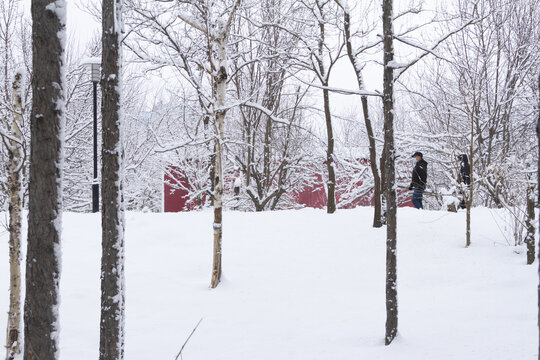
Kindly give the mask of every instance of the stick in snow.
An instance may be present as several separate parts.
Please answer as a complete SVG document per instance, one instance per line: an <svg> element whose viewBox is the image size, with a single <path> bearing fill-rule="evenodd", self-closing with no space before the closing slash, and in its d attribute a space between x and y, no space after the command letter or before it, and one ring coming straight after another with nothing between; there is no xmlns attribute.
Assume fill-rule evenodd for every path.
<svg viewBox="0 0 540 360"><path fill-rule="evenodd" d="M180 357L181 359L181 355L183 350L192 336L195 332L200 324L202 322L203 318L201 318L188 337L182 346L179 352L175 358L175 360L176 360Z"/></svg>

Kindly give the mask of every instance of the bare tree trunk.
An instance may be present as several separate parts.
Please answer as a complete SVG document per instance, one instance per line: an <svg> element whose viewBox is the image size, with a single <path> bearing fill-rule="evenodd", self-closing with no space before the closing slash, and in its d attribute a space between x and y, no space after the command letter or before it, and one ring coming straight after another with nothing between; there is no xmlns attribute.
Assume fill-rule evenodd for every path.
<svg viewBox="0 0 540 360"><path fill-rule="evenodd" d="M538 194L538 204L540 204L540 113L539 113L537 121L536 131L539 151L538 155L537 172L537 188L539 189ZM540 330L540 283L539 283L537 292L538 294L538 304L537 323ZM538 271L539 277L540 280L540 251L538 254L539 259L538 263L539 269ZM538 345L539 345L538 359L540 360L540 331L539 332L539 341ZM540 74L539 72L538 81L538 87L540 90ZM540 215L539 218L539 224L538 228L540 232ZM540 103L539 106L540 108Z"/></svg>
<svg viewBox="0 0 540 360"><path fill-rule="evenodd" d="M466 247L469 247L471 243L471 210L473 201L474 173L474 165L473 152L474 144L473 146L474 140L474 112L471 116L471 124L470 145L469 154L470 174L470 178L469 193L466 199Z"/></svg>
<svg viewBox="0 0 540 360"><path fill-rule="evenodd" d="M382 212L381 217L381 221L383 225L387 224L387 211L386 192L385 188L386 184L386 175L385 177L386 170L387 148L386 142L384 142L382 153L380 158L380 162L381 182L381 210Z"/></svg>
<svg viewBox="0 0 540 360"><path fill-rule="evenodd" d="M48 0L32 0L33 77L32 82L31 143L29 194L28 239L26 266L26 294L24 312L24 360L44 359L51 360L59 358L59 289L61 254L62 173L63 159L63 133L65 114L64 102L65 98L63 68L65 64L65 3L60 1L52 2Z"/></svg>
<svg viewBox="0 0 540 360"><path fill-rule="evenodd" d="M330 107L329 92L328 88L329 82L330 71L332 67L332 62L326 70L324 61L325 39L326 33L324 15L325 13L323 9L327 2L316 1L315 2L319 12L318 21L319 27L318 56L316 62L318 67L317 71L317 75L323 87L323 96L324 110L327 133L327 155L326 159L328 175L327 188L327 213L330 214L334 213L336 209L335 192L336 181L334 155L334 138L331 112Z"/></svg>
<svg viewBox="0 0 540 360"><path fill-rule="evenodd" d="M386 273L386 313L387 311L385 344L389 346L397 334L398 321L397 284L397 259L396 255L397 237L396 229L397 225L396 212L397 214L395 183L395 163L394 130L393 126L394 116L394 99L393 95L394 75L394 71L392 64L394 52L393 47L393 31L392 27L393 7L393 0L383 0L383 34L384 38L383 43L384 49L383 100L384 124L384 133L386 149L385 174L385 188L387 208Z"/></svg>
<svg viewBox="0 0 540 360"><path fill-rule="evenodd" d="M374 181L374 212L373 227L377 228L382 227L383 224L381 214L382 216L381 193L381 179L377 164L376 143L369 113L368 102L367 96L362 95L361 100L364 117L364 121L369 141L370 165ZM350 15L345 7L344 10L344 26L346 42L347 52L350 61L355 71L359 89L361 91L365 90L365 87L361 70L353 52L351 39L350 26Z"/></svg>
<svg viewBox="0 0 540 360"><path fill-rule="evenodd" d="M9 203L9 252L10 274L10 302L8 316L8 321L6 345L7 352L6 359L11 360L18 358L21 352L21 313L20 309L21 291L21 275L20 271L21 259L20 249L21 243L21 227L22 223L21 212L22 197L21 188L21 178L22 160L20 144L13 140L10 140L10 147L8 151L9 159L9 177L8 181ZM15 139L22 140L22 136L20 128L22 117L22 109L20 89L22 76L22 73L16 73L13 85L13 107L14 111L10 134Z"/></svg>
<svg viewBox="0 0 540 360"><path fill-rule="evenodd" d="M125 308L124 271L124 232L125 228L123 194L123 127L121 113L121 97L120 90L121 86L122 54L121 50L122 20L123 0L103 0L102 7L102 71L101 88L103 97L102 102L102 247L101 270L101 307L99 360L119 360L124 358L124 316Z"/></svg>
<svg viewBox="0 0 540 360"><path fill-rule="evenodd" d="M529 185L527 189L527 218L526 223L527 231L526 240L525 240L527 247L527 264L533 264L535 257L535 228L534 224L535 216L535 203L536 203L534 195L535 193L535 188L533 185Z"/></svg>
<svg viewBox="0 0 540 360"><path fill-rule="evenodd" d="M325 88L323 92L324 107L327 131L327 137L328 141L327 148L327 160L326 158L328 173L328 179L327 188L328 192L327 197L327 213L330 214L334 213L336 209L335 192L336 181L334 155L334 139L331 114L329 100L329 90ZM328 83L323 85L327 87Z"/></svg>
<svg viewBox="0 0 540 360"><path fill-rule="evenodd" d="M216 50L216 61L219 67L216 78L216 94L217 98L215 114L216 150L214 175L215 177L214 200L214 221L213 225L214 237L213 265L211 283L212 288L217 287L221 280L222 266L222 208L223 186L223 152L224 130L224 123L226 112L223 108L226 100L226 90L228 74L226 69L227 55L227 38L226 29L222 29L222 31L215 40Z"/></svg>

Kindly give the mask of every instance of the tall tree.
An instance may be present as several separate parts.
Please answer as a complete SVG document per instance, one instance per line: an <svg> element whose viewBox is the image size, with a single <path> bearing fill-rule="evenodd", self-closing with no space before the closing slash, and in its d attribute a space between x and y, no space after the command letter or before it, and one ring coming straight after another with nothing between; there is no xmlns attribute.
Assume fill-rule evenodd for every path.
<svg viewBox="0 0 540 360"><path fill-rule="evenodd" d="M396 252L396 246L397 242L396 233L397 222L396 217L397 208L396 201L395 178L395 159L394 136L394 69L393 65L394 61L393 32L393 0L383 0L382 4L383 14L383 63L384 67L383 78L383 105L385 153L385 181L384 188L386 196L387 206L386 268L386 327L385 344L389 345L393 340L397 334L398 318Z"/></svg>
<svg viewBox="0 0 540 360"><path fill-rule="evenodd" d="M365 126L368 137L370 161L370 166L373 177L373 187L374 209L373 227L382 227L383 223L382 210L382 187L381 176L377 162L377 152L374 132L368 106L368 98L367 94L361 94L361 101ZM360 51L353 49L351 30L351 23L350 10L347 3L344 3L340 0L335 1L340 6L343 11L343 29L345 38L347 54L350 62L353 67L356 76L358 87L360 92L366 92L365 84L363 79L362 68L357 57Z"/></svg>
<svg viewBox="0 0 540 360"><path fill-rule="evenodd" d="M23 334L22 334L21 311L21 250L23 191L23 175L26 164L24 130L25 121L23 116L27 104L22 102L25 92L22 69L14 71L15 66L21 66L20 61L25 58L24 46L22 41L24 34L17 29L22 23L22 18L18 8L18 1L10 0L0 3L0 54L3 59L2 70L0 74L1 83L0 92L0 135L1 140L0 147L5 148L5 152L0 149L0 168L5 168L2 159L7 154L6 175L0 183L0 187L7 197L9 217L9 266L10 270L9 303L6 344L6 360L20 359ZM22 49L17 49L21 45Z"/></svg>
<svg viewBox="0 0 540 360"><path fill-rule="evenodd" d="M139 41L129 43L130 48L143 60L159 64L158 67L169 66L180 71L180 75L193 87L198 97L198 104L204 112L201 117L204 124L213 129L213 136L195 142L193 138L187 143L206 144L213 140L214 153L211 157L213 163L210 169L211 181L211 196L214 209L213 234L214 242L213 263L210 287L215 288L219 283L221 278L223 191L224 187L225 143L225 118L229 109L237 105L230 102L227 98L227 85L230 79L228 50L232 22L242 0L219 1L203 0L198 1L178 0L157 7L154 1L132 0L130 7L136 17L150 26L149 32L136 23L133 30ZM159 59L153 54L154 49L162 53L165 59ZM181 28L180 21L186 29L179 37ZM173 146L170 150L181 148L185 145ZM180 31L172 31L173 27Z"/></svg>
<svg viewBox="0 0 540 360"><path fill-rule="evenodd" d="M242 0L236 0L225 21L218 19L212 19L213 32L206 28L206 34L211 41L210 51L214 55L210 57L211 73L214 74L213 80L216 97L216 103L213 110L215 118L214 130L216 138L215 149L214 176L214 221L213 225L214 235L213 269L212 268L211 287L216 288L221 280L222 265L221 264L222 240L222 212L223 184L224 142L225 138L224 133L224 123L226 112L226 105L227 81L229 76L227 72L227 61L228 63L227 51L230 27L236 11Z"/></svg>
<svg viewBox="0 0 540 360"><path fill-rule="evenodd" d="M329 84L331 71L339 58L344 44L339 42L334 54L332 53L328 37L330 20L329 18L332 14L331 3L325 1L315 0L315 6L312 6L313 17L317 19L318 33L318 38L317 45L313 50L310 56L312 64L312 69L316 75L322 87L323 97L324 115L326 127L327 139L326 164L328 173L327 188L327 213L334 213L336 209L335 191L336 185L335 156L335 142L334 129L330 104L330 93ZM328 63L324 60L328 55Z"/></svg>
<svg viewBox="0 0 540 360"><path fill-rule="evenodd" d="M409 14L417 13L417 9L409 8L395 16L393 14L393 0L382 0L383 20L383 105L384 127L384 140L383 159L384 165L383 180L386 203L387 230L386 251L386 308L387 312L385 344L389 345L397 334L398 321L396 247L397 243L396 235L397 231L396 178L396 169L395 165L396 155L394 136L394 85L400 76L426 56L430 54L450 37L476 21L475 17L467 22L463 21L457 28L445 34L431 46L423 46L409 40L408 36L416 30L434 22L434 19L420 25L415 24L411 27L398 33L394 33L393 28L395 20ZM417 56L403 63L398 62L394 60L394 39L420 51Z"/></svg>
<svg viewBox="0 0 540 360"><path fill-rule="evenodd" d="M123 0L102 0L102 72L101 85L102 97L102 239L101 282L100 360L119 360L124 358L124 306L125 302L124 281L124 220L123 177L124 173L123 158L123 132L121 100L122 52L122 20Z"/></svg>
<svg viewBox="0 0 540 360"><path fill-rule="evenodd" d="M538 194L538 202L540 205L540 112L538 112L538 117L536 126L536 130L538 147L537 180L537 188L539 189ZM538 318L537 323L540 330L540 284L540 283L539 281L538 290ZM540 281L540 251L538 256L539 262L538 260L539 268L538 272ZM539 332L539 352L538 356L539 360L540 360L540 331ZM540 92L540 72L538 78L538 88ZM540 234L540 215L539 220L538 228ZM539 103L539 109L540 107L540 101ZM540 100L540 95L539 98Z"/></svg>
<svg viewBox="0 0 540 360"><path fill-rule="evenodd" d="M62 186L64 107L64 78L63 69L65 60L65 24L66 4L65 0L32 0L33 75L32 80L31 143L27 256L26 263L26 294L24 312L24 359L57 359L59 354L59 321L58 317L61 250L60 244L61 240Z"/></svg>
<svg viewBox="0 0 540 360"><path fill-rule="evenodd" d="M344 44L342 37L337 34L339 20L336 14L337 3L328 1L317 0L313 1L299 1L303 8L288 12L294 14L292 18L298 23L294 26L280 27L282 31L288 32L298 38L298 45L291 58L289 70L293 69L293 74L300 69L312 73L318 84L314 81L306 81L297 75L296 78L304 83L322 90L323 112L326 131L326 156L325 163L328 175L327 182L327 213L334 213L336 209L335 193L336 189L336 175L335 162L336 158L335 149L335 131L332 116L330 98L330 94L334 89L330 88L330 76L334 67L341 57Z"/></svg>
<svg viewBox="0 0 540 360"><path fill-rule="evenodd" d="M9 135L13 138L9 142L8 154L9 158L8 183L9 199L9 251L10 273L10 303L8 315L7 342L6 344L7 352L6 360L10 360L15 359L21 352L21 340L22 336L20 303L21 293L20 285L21 281L20 265L21 261L21 255L20 251L21 241L22 211L22 191L21 176L23 165L23 160L21 148L22 140L21 124L22 112L21 85L22 73L16 72L13 84L13 118Z"/></svg>

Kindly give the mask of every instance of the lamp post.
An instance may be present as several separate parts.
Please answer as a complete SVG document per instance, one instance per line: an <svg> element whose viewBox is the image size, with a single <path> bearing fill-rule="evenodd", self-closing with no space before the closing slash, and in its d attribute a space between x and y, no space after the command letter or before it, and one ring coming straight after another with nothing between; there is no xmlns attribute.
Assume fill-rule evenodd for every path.
<svg viewBox="0 0 540 360"><path fill-rule="evenodd" d="M97 135L97 85L100 81L101 69L101 58L91 58L84 60L82 64L90 66L91 72L91 80L93 84L93 170L92 193L92 212L94 213L99 212L99 194L98 171Z"/></svg>

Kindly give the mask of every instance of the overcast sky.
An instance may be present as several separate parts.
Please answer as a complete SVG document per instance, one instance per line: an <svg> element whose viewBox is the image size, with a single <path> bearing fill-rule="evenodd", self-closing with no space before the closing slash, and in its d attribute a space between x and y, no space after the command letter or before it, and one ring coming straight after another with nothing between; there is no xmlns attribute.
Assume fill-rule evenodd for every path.
<svg viewBox="0 0 540 360"><path fill-rule="evenodd" d="M101 0L67 0L67 26L68 36L75 39L79 39L82 44L88 41L96 31L100 31L100 25L95 21L93 17L82 9L85 9L87 4L99 4ZM30 10L31 4L31 0L22 0L22 4L26 15L31 18Z"/></svg>

